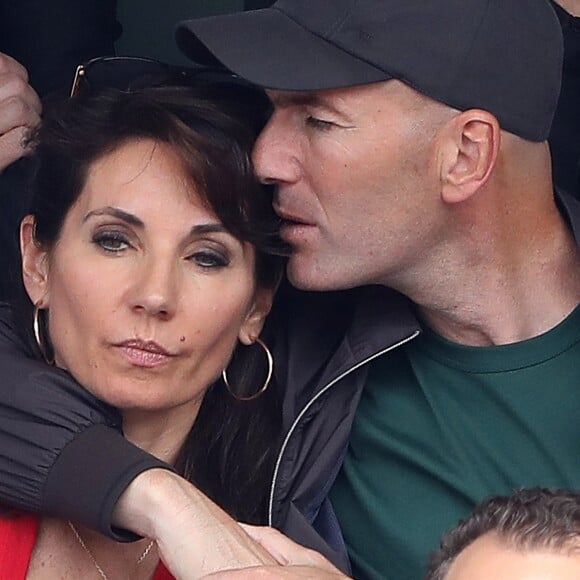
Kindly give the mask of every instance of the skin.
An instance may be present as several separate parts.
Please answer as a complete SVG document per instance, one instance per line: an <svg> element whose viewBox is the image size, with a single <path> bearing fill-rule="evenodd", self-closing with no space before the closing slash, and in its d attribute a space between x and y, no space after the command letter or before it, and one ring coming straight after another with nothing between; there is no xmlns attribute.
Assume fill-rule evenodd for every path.
<svg viewBox="0 0 580 580"><path fill-rule="evenodd" d="M554 1L571 14L575 16L580 16L580 0L556 0Z"/></svg>
<svg viewBox="0 0 580 580"><path fill-rule="evenodd" d="M488 533L476 540L461 552L453 562L446 576L446 580L487 580L491 578L495 580L573 580L577 579L580 568L580 555L578 551L568 552L557 552L537 549L523 550L517 550L511 547L494 533Z"/></svg>
<svg viewBox="0 0 580 580"><path fill-rule="evenodd" d="M38 125L42 108L40 100L37 94L28 82L28 73L22 65L6 54L0 53L0 172L12 163L30 151L25 141L29 131Z"/></svg>
<svg viewBox="0 0 580 580"><path fill-rule="evenodd" d="M266 579L270 578L275 579L295 578L325 580L338 580L348 578L333 566L317 552L303 547L289 539L281 533L271 528L252 526L241 524L243 528L257 543L268 551L278 562L279 566L271 566L249 567L242 571L222 571L211 574L205 577L214 580L231 580L236 579L241 580Z"/></svg>
<svg viewBox="0 0 580 580"><path fill-rule="evenodd" d="M275 211L286 221L281 234L293 247L287 273L295 286L311 290L332 290L377 283L399 290L415 303L418 316L438 334L459 343L476 346L508 344L536 336L560 323L580 302L580 261L575 242L554 203L547 143L532 143L501 130L497 119L487 111L472 109L460 112L426 98L396 80L372 85L308 93L268 91L275 109L254 148L254 166L260 179L277 187L274 202ZM295 566L307 558L296 545L270 552L288 551ZM261 567L264 578L283 578L282 573ZM223 578L246 578L247 572L228 572Z"/></svg>
<svg viewBox="0 0 580 580"><path fill-rule="evenodd" d="M171 464L193 423L205 391L226 366L238 340L248 345L258 335L271 304L273 290L256 287L254 272L255 256L252 246L238 240L221 226L216 216L201 203L194 188L186 179L178 157L167 145L145 140L131 141L93 163L80 196L68 212L55 248L42 248L33 237L34 217L25 218L21 227L24 281L31 300L50 311L49 328L57 365L67 370L97 397L122 410L124 435L131 441ZM28 578L93 577L97 570L81 549L64 521L44 519ZM109 572L130 574L147 540L132 545L120 544L81 527L81 536L99 563ZM273 563L263 550L252 548L246 539L251 555L245 558L248 564ZM153 570L158 559L152 555L139 567L144 573ZM210 513L226 522L217 508ZM203 510L203 497L196 504Z"/></svg>
<svg viewBox="0 0 580 580"><path fill-rule="evenodd" d="M428 259L429 242L440 235L442 206L434 194L434 167L430 165L432 146L424 135L432 133L439 118L450 115L446 109L408 89L402 83L392 82L352 88L308 93L268 92L276 110L255 146L254 159L256 170L261 180L277 184L274 208L287 222L281 234L293 246L287 274L294 285L308 290L325 290L351 287L369 283L384 283L395 275L402 264ZM437 118L433 121L421 112L429 107ZM419 223L425 236L412 236Z"/></svg>
<svg viewBox="0 0 580 580"><path fill-rule="evenodd" d="M351 206L345 203L335 211L328 211L317 197L315 191L286 189L287 194L282 192L286 185L295 184L304 178L315 183L320 174L332 179L334 172L340 169L344 178L356 178L356 174L370 159L372 172L377 169L373 157L357 156L358 146L368 146L367 153L379 153L387 158L396 154L396 147L405 144L397 140L410 128L408 124L398 124L391 110L390 123L382 128L393 132L394 142L382 137L383 144L389 146L386 150L381 147L381 137L364 131L363 138L369 142L350 143L342 138L329 137L327 142L336 144L336 151L322 149L312 160L312 165L319 164L320 173L305 171L303 151L317 153L317 146L325 141L313 136L309 138L302 127L296 125L295 120L305 126L321 128L328 122L324 117L313 115L305 108L306 115L301 118L295 116L289 128L299 129L291 132L282 140L281 126L271 122L264 134L272 136L269 141L263 136L256 150L256 162L264 181L276 183L281 186L277 206L282 216L301 219L307 225L287 228L287 237L293 244L296 252L290 263L289 273L294 282L306 288L323 289L327 287L323 282L326 270L331 270L330 287L349 287L375 280L375 273L369 263L374 260L375 252L383 250L382 240L362 238L370 248L361 252L360 248L347 248L337 242L333 229L345 225L340 223L341 216L348 219ZM165 560L174 564L171 569L178 578L196 577L190 565L196 561L191 558L192 551L177 542L165 542L163 538L170 538L171 534L162 523L164 514L170 518L175 514L193 510L192 519L198 516L197 506L201 493L172 474L158 470L152 470L137 477L121 498L116 511L116 521L120 524L159 539L161 549ZM483 344L508 342L547 328L563 317L577 297L574 281L568 280L557 288L558 304L555 308L548 307L549 314L541 319L538 325L534 326L527 323L522 327L499 333L492 329L480 329L482 316L476 316L467 325L462 323L466 317L460 304L447 304L440 300L433 300L431 304L423 304L418 296L415 300L424 317L443 335L452 338L460 338L467 344ZM403 159L409 164L408 173L418 180L416 187L405 187L399 183L399 198L395 197L397 213L393 213L415 226L424 225L420 215L405 212L405 207L399 203L401 194L417 194L423 184L428 191L431 182L421 183L425 175L415 171L414 161L430 161L436 163L432 166L442 178L448 167L449 156L442 155L446 148L435 147L433 151L422 152L427 156L417 158L414 154ZM240 533L240 528L220 519L210 508L206 512L209 529L227 545L231 564L238 560L240 567L251 548L248 544L248 537ZM299 547L291 543L271 550L293 554L291 558L282 558L289 566L296 566L293 577L321 577L315 568L309 568L309 559ZM559 274L565 265L577 266L571 241L565 236L561 222L557 228L556 243L550 247L557 246L561 253L567 253L571 255L555 264L548 264L544 269ZM483 157L494 162L499 147L488 139L486 147L477 149L482 142L481 131L461 131L454 136L466 137L467 144L473 149L483 153ZM339 113L339 123L331 119L330 124L352 132L371 125L350 125L357 111L347 108ZM291 577L292 571L289 567L282 570L265 567L252 570L252 577L273 578ZM466 200L470 195L469 179L465 179L466 187L450 187L445 190L447 200L454 202ZM371 204L371 209L381 206L375 185L372 181L363 184L363 192L376 206ZM375 236L376 231L364 222L354 220L354 229L343 228L351 236L359 236L361 228ZM458 145L456 137L455 142L464 162L456 164L468 176L472 174L469 155ZM343 249L351 250L349 257L360 261L363 266L359 280L355 274L359 266L347 261L341 262L341 253ZM326 251L327 263L310 248L310 240L318 243L321 249ZM577 13L578 2L561 0L559 4L573 13ZM196 526L191 526L191 520L184 518L178 536L184 529L194 533L198 531ZM273 169L271 156L286 156L284 163ZM427 219L429 233L443 231L438 222L433 223ZM499 305L493 304L494 315L492 320L504 320ZM245 571L226 573L228 578L249 577ZM279 94L275 117L279 119L284 95ZM414 133L416 141L422 142L422 131L433 129L429 125ZM337 178L338 201L346 189ZM492 133L496 132L491 121L480 116L479 122L488 124ZM283 152L286 144L299 145L299 153L294 150ZM490 172L480 166L481 181L485 181ZM350 96L338 90L334 97L349 100ZM557 224L553 208L548 205L548 215ZM453 284L446 287L447 295L453 295L456 288ZM400 175L391 174L391 183L396 186ZM383 108L382 104L374 110L380 120ZM321 110L325 113L336 112L334 105ZM550 189L549 180L542 179L545 191ZM297 191L301 202L289 201ZM545 156L540 156L541 165L545 174ZM344 148L344 160L338 153L340 146ZM390 242L398 242L398 238L391 233ZM458 317L451 314L457 309L463 314ZM527 299L525 303L528 311L532 305ZM428 245L424 243L420 250L429 250ZM504 286L500 280L493 283L500 287ZM394 216L390 221L393 226L397 225ZM212 534L202 534L202 538L208 539ZM268 145L275 145L267 155ZM378 215L367 210L373 219ZM460 185L460 179L455 179L455 186ZM466 326L476 329L465 332ZM549 298L553 288L546 290ZM431 214L425 212L426 218L432 218ZM546 242L539 235L538 242ZM562 294L567 304L562 305ZM330 251L333 245L338 252ZM300 267L301 262L309 267ZM272 92L272 96L276 102L276 95ZM407 253L413 255L407 246ZM510 298L513 310L514 300ZM490 233L488 240L494 239ZM382 171L379 166L377 175ZM397 272L396 266L391 272ZM447 184L454 184L452 179ZM535 254L532 247L530 254ZM178 488L181 493L174 493ZM526 166L532 168L534 163ZM327 223L329 228L322 227ZM318 113L317 107L313 110Z"/></svg>
<svg viewBox="0 0 580 580"><path fill-rule="evenodd" d="M546 143L531 143L503 131L491 113L476 109L460 112L426 98L396 80L379 84L309 93L269 91L275 110L255 145L254 168L262 181L276 185L274 208L286 222L281 234L293 247L287 273L294 284L304 289L329 290L371 283L390 286L407 295L415 303L418 316L437 333L453 341L469 345L505 344L533 337L555 326L575 308L580 300L580 261L575 242L553 201L549 151ZM289 541L267 546L283 568L264 567L251 571L263 578L301 577L305 571L315 577L321 573L306 550ZM126 501L115 513L120 522L133 529L159 529L144 505ZM143 497L143 474L132 483L133 496ZM160 475L157 492L171 488L170 475ZM239 570L225 573L228 579L249 577L240 563ZM232 538L231 552L242 559L245 549Z"/></svg>
<svg viewBox="0 0 580 580"><path fill-rule="evenodd" d="M397 80L372 85L308 93L269 91L275 110L257 142L254 153L255 168L262 181L278 186L273 206L286 223L281 233L293 248L287 273L295 286L312 290L333 290L368 284L384 284L408 296L418 307L419 316L438 333L451 340L470 345L506 344L535 336L558 324L578 303L580 297L579 262L575 243L553 201L548 144L531 143L503 131L494 116L483 110L458 111L426 98Z"/></svg>

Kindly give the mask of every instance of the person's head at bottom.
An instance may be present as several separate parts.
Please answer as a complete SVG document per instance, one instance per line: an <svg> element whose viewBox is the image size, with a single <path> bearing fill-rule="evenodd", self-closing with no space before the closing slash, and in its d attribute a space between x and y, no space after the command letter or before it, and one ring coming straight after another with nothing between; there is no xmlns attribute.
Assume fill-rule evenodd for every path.
<svg viewBox="0 0 580 580"><path fill-rule="evenodd" d="M508 496L493 496L477 506L470 516L444 535L439 549L432 554L425 580L576 580L580 574L580 493L575 491L534 488L519 490Z"/></svg>
<svg viewBox="0 0 580 580"><path fill-rule="evenodd" d="M262 521L265 493L261 478L268 469L269 423L277 418L263 402L274 396L271 389L256 400L246 401L267 386L273 365L260 336L284 265L270 195L253 177L250 154L256 132L238 93L161 86L128 93L107 89L81 92L47 116L36 138L37 171L34 180L30 214L21 221L22 273L28 299L22 314L33 352L67 371L96 398L120 410L124 435L195 482L236 516L247 521ZM72 534L65 522L42 523L51 527L59 551Z"/></svg>

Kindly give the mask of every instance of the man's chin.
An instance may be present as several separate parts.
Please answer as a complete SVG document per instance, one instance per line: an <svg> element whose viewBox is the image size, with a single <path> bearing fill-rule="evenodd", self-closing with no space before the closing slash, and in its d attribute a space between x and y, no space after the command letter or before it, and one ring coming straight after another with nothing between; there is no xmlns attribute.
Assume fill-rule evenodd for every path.
<svg viewBox="0 0 580 580"><path fill-rule="evenodd" d="M347 288L340 280L336 279L331 270L327 268L321 267L320 262L300 255L292 255L287 264L287 275L288 279L293 286L301 290L318 292L340 290Z"/></svg>
<svg viewBox="0 0 580 580"><path fill-rule="evenodd" d="M309 261L298 255L293 254L288 260L286 272L288 279L293 286L301 290L310 291L321 291L325 289L320 287L320 281L315 268L312 268L312 265L308 263Z"/></svg>

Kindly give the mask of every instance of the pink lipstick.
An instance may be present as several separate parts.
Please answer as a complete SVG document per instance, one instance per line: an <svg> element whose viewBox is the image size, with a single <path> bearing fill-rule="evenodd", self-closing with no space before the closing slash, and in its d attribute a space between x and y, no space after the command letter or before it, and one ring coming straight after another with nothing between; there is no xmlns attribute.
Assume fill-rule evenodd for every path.
<svg viewBox="0 0 580 580"><path fill-rule="evenodd" d="M147 368L153 368L167 363L174 355L154 341L145 341L138 339L131 339L114 345L125 359L132 365Z"/></svg>

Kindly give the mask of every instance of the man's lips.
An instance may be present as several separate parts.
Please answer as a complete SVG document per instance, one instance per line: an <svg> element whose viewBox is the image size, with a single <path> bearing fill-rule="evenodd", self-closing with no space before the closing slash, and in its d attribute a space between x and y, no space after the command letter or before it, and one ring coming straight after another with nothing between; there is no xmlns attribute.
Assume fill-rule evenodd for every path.
<svg viewBox="0 0 580 580"><path fill-rule="evenodd" d="M284 225L311 226L316 225L304 217L303 217L298 214L277 206L275 206L274 209L277 215L284 221Z"/></svg>
<svg viewBox="0 0 580 580"><path fill-rule="evenodd" d="M113 345L123 357L125 359L133 365L148 368L156 367L166 363L176 355L154 341L147 341L139 339L130 339Z"/></svg>

